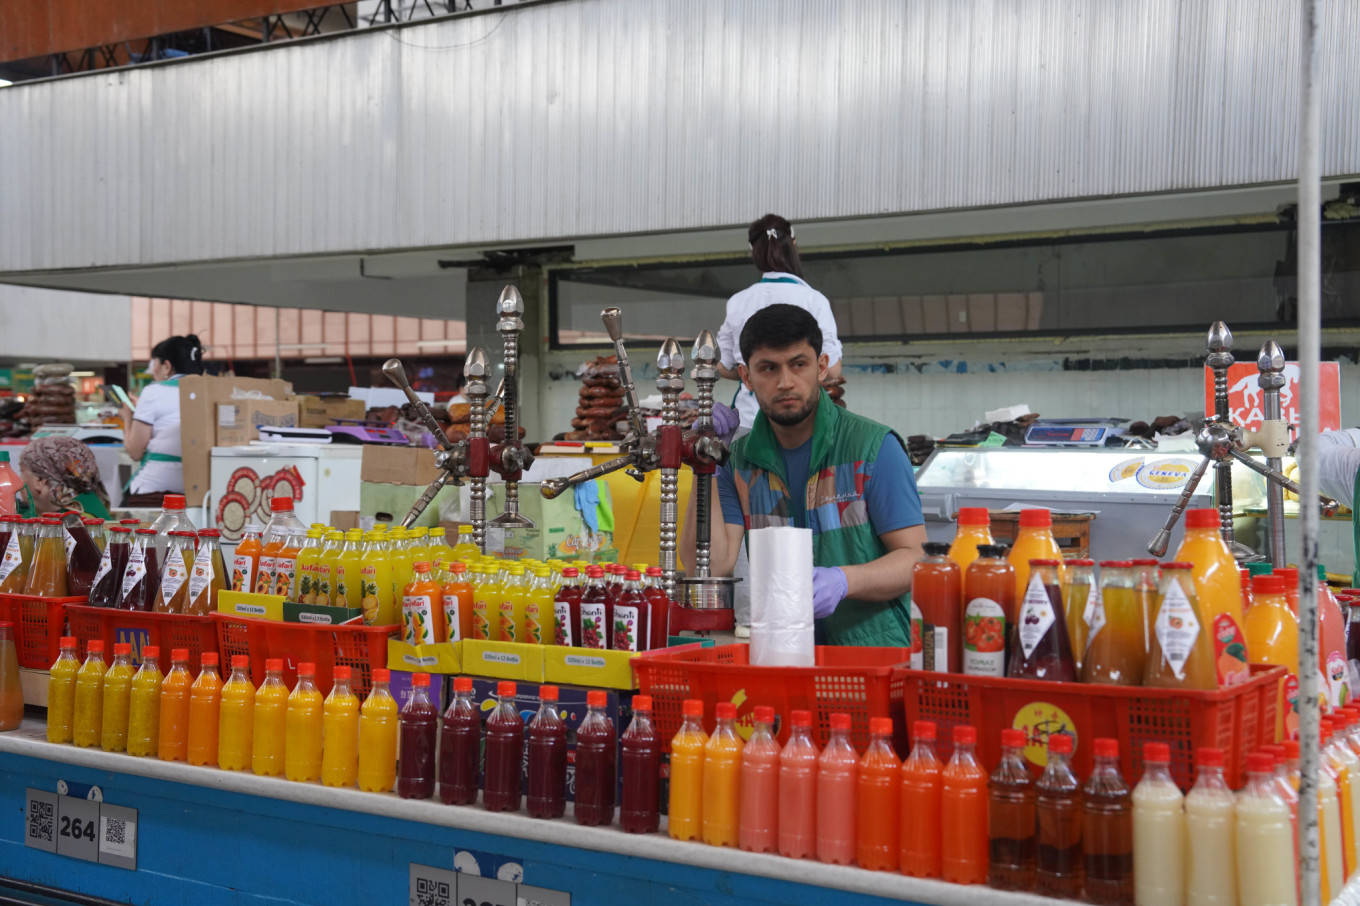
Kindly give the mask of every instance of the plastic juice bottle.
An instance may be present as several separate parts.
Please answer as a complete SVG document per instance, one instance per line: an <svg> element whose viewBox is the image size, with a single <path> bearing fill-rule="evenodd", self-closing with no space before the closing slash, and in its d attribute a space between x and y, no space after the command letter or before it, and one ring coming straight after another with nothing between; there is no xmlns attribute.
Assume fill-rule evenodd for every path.
<svg viewBox="0 0 1360 906"><path fill-rule="evenodd" d="M338 530L330 529L323 533L320 559L316 567L315 594L318 603L343 607L343 600L337 600L337 587L340 571L340 557L344 548L344 534Z"/></svg>
<svg viewBox="0 0 1360 906"><path fill-rule="evenodd" d="M198 545L190 569L184 613L203 616L216 611L218 592L227 586L225 564L220 545L220 531L209 529L198 532Z"/></svg>
<svg viewBox="0 0 1360 906"><path fill-rule="evenodd" d="M369 625L399 625L402 621L393 592L393 565L383 543L376 532L369 532L365 538L360 573L360 606L363 610L365 623Z"/></svg>
<svg viewBox="0 0 1360 906"><path fill-rule="evenodd" d="M545 565L534 567L533 576L526 595L524 628L524 641L533 644L549 644L552 638L554 614L554 599L556 588L553 584L551 567Z"/></svg>
<svg viewBox="0 0 1360 906"><path fill-rule="evenodd" d="M1180 879L1174 872L1184 859L1184 902L1214 906L1235 906L1237 898L1235 846L1235 799L1223 776L1224 755L1221 749L1201 748L1197 754L1197 780L1184 800L1184 829L1177 827L1150 842L1144 840L1139 829L1139 793L1135 787L1135 878L1137 903L1174 906L1182 901ZM1146 853L1155 854L1165 850L1171 861L1144 858ZM1168 773L1166 782L1175 790Z"/></svg>
<svg viewBox="0 0 1360 906"><path fill-rule="evenodd" d="M1023 752L1028 740L1024 730L1008 728L1002 730L1000 763L989 779L988 833L989 847L987 882L993 888L1027 891L1034 887L1037 846L1035 788Z"/></svg>
<svg viewBox="0 0 1360 906"><path fill-rule="evenodd" d="M1099 596L1099 589L1094 576L1094 561L1089 559L1073 559L1067 562L1067 579L1064 585L1064 609L1068 633L1077 673L1081 675L1088 639L1088 626L1085 617L1088 612L1094 609L1096 600Z"/></svg>
<svg viewBox="0 0 1360 906"><path fill-rule="evenodd" d="M1192 853L1196 842L1192 834L1187 842L1186 818L1183 814L1183 796L1169 773L1170 748L1166 743L1144 743L1144 775L1132 792L1132 866L1135 901L1146 906L1176 906L1184 902L1186 846L1190 844ZM1232 806L1229 798L1227 852L1231 853L1231 828ZM1216 839L1202 841L1205 846L1221 846L1223 841ZM1201 779L1205 764L1205 750L1200 749ZM1217 755L1221 782L1222 752Z"/></svg>
<svg viewBox="0 0 1360 906"><path fill-rule="evenodd" d="M1015 608L1013 567L1004 559L1005 547L1000 545L982 544L976 548L978 556L967 566L963 579L962 671L967 675L1004 677L1008 627L1013 626Z"/></svg>
<svg viewBox="0 0 1360 906"><path fill-rule="evenodd" d="M186 753L188 763L195 765L216 765L219 752L219 715L222 684L217 667L219 658L215 652L205 652L200 655L200 672L189 689Z"/></svg>
<svg viewBox="0 0 1360 906"><path fill-rule="evenodd" d="M671 741L670 782L669 787L668 832L670 837L680 840L700 840L704 803L704 755L708 737L703 728L703 704L700 700L688 699L682 703L683 724Z"/></svg>
<svg viewBox="0 0 1360 906"><path fill-rule="evenodd" d="M249 674L249 657L245 655L234 655L231 659L231 673L220 692L217 765L224 770L249 770L252 764L255 690Z"/></svg>
<svg viewBox="0 0 1360 906"><path fill-rule="evenodd" d="M1245 634L1240 578L1237 564L1220 535L1218 512L1213 509L1192 509L1185 512L1185 537L1174 558L1178 562L1193 563L1193 579L1205 629L1212 641L1218 686L1228 686L1249 680L1249 641Z"/></svg>
<svg viewBox="0 0 1360 906"><path fill-rule="evenodd" d="M1297 615L1299 592L1299 570L1295 567L1288 567L1282 566L1276 568L1270 573L1281 579L1283 583L1283 592L1291 610Z"/></svg>
<svg viewBox="0 0 1360 906"><path fill-rule="evenodd" d="M1132 906L1134 899L1134 835L1130 791L1119 770L1117 739L1097 738L1093 744L1093 769L1082 791L1082 841L1084 853L1085 893L1087 901L1114 906Z"/></svg>
<svg viewBox="0 0 1360 906"><path fill-rule="evenodd" d="M470 524L459 525L456 542L452 547L451 555L454 559L465 563L476 557L481 556L481 550L475 541L475 528Z"/></svg>
<svg viewBox="0 0 1360 906"><path fill-rule="evenodd" d="M432 579L430 564L424 560L414 565L413 579L403 588L402 605L402 619L405 642L412 645L426 645L448 640L448 632L442 604L443 588Z"/></svg>
<svg viewBox="0 0 1360 906"><path fill-rule="evenodd" d="M524 723L516 705L516 683L502 680L497 687L498 703L486 722L483 805L489 811L518 811L521 806L521 770L524 741Z"/></svg>
<svg viewBox="0 0 1360 906"><path fill-rule="evenodd" d="M72 636L62 636L59 642L59 654L49 671L46 735L48 741L54 743L71 743L73 738L73 720L77 674L81 666L76 657L77 639Z"/></svg>
<svg viewBox="0 0 1360 906"><path fill-rule="evenodd" d="M82 747L92 747L98 745L101 739L101 713L104 679L106 668L103 658L104 646L102 640L92 640L87 643L86 659L77 672L74 686L73 709L73 743Z"/></svg>
<svg viewBox="0 0 1360 906"><path fill-rule="evenodd" d="M647 695L635 695L632 701L633 718L620 740L622 785L619 815L620 827L627 833L653 833L659 829L661 746L652 718L652 697Z"/></svg>
<svg viewBox="0 0 1360 906"><path fill-rule="evenodd" d="M567 761L566 726L558 711L558 688L554 685L543 685L539 690L540 708L530 723L528 731L528 770L526 803L528 814L536 818L559 818L565 814Z"/></svg>
<svg viewBox="0 0 1360 906"><path fill-rule="evenodd" d="M363 533L355 528L344 532L343 543L336 556L336 577L333 595L334 605L355 609L361 608L362 594L362 563Z"/></svg>
<svg viewBox="0 0 1360 906"><path fill-rule="evenodd" d="M315 664L308 662L298 663L297 681L287 700L285 715L285 776L288 780L305 782L319 780L321 776L324 727L322 697L314 682Z"/></svg>
<svg viewBox="0 0 1360 906"><path fill-rule="evenodd" d="M252 592L255 588L255 581L258 575L262 546L260 542L262 527L256 523L250 523L245 526L242 537L236 547L232 558L231 571L231 590L238 592Z"/></svg>
<svg viewBox="0 0 1360 906"><path fill-rule="evenodd" d="M614 603L612 621L612 630L609 636L611 649L634 652L646 651L650 638L649 621L649 606L642 590L641 575L635 570L625 570L623 584Z"/></svg>
<svg viewBox="0 0 1360 906"><path fill-rule="evenodd" d="M577 645L584 648L603 649L607 647L607 627L611 626L613 605L609 594L603 569L597 566L592 566L587 568L587 579L580 602L580 620L581 632Z"/></svg>
<svg viewBox="0 0 1360 906"><path fill-rule="evenodd" d="M130 658L131 646L126 643L116 643L113 647L114 657L113 662L104 674L102 693L100 732L100 746L104 751L121 752L126 749L130 703L131 682L135 672Z"/></svg>
<svg viewBox="0 0 1360 906"><path fill-rule="evenodd" d="M154 594L152 610L159 613L183 613L188 600L188 582L192 565L196 555L195 534L171 530L167 535L167 546L160 579Z"/></svg>
<svg viewBox="0 0 1360 906"><path fill-rule="evenodd" d="M391 579L395 592L410 581L416 556L415 541L411 536L412 530L395 527L387 532L387 539L390 543L389 554L391 566Z"/></svg>
<svg viewBox="0 0 1360 906"><path fill-rule="evenodd" d="M1102 561L1100 588L1084 618L1088 638L1086 656L1082 668L1082 682L1121 685L1140 685L1147 665L1144 644L1142 610L1133 585L1132 567L1129 561Z"/></svg>
<svg viewBox="0 0 1360 906"><path fill-rule="evenodd" d="M16 518L2 556L0 559L0 593L22 593L27 583L28 572L32 555L32 535L33 527L30 520Z"/></svg>
<svg viewBox="0 0 1360 906"><path fill-rule="evenodd" d="M1156 559L1131 559L1133 588L1143 617L1144 628L1145 650L1150 650L1160 582L1160 565Z"/></svg>
<svg viewBox="0 0 1360 906"><path fill-rule="evenodd" d="M501 599L501 587L494 568L484 564L477 567L475 571L473 614L471 625L472 631L471 639L489 640L497 637L492 628L498 628L499 603Z"/></svg>
<svg viewBox="0 0 1360 906"><path fill-rule="evenodd" d="M1327 751L1325 758L1333 769L1338 797L1339 813L1344 825L1341 841L1346 877L1350 876L1358 866L1355 833L1357 814L1357 791L1354 778L1360 769L1360 764L1346 739L1352 717L1346 712L1337 709L1330 716L1333 732L1333 744Z"/></svg>
<svg viewBox="0 0 1360 906"><path fill-rule="evenodd" d="M1218 686L1213 660L1213 645L1198 601L1189 563L1166 563L1161 565L1161 577L1155 618L1153 622L1152 644L1145 665L1143 684L1147 686L1190 689L1213 689Z"/></svg>
<svg viewBox="0 0 1360 906"><path fill-rule="evenodd" d="M166 492L163 496L161 513L153 520L149 527L157 537L148 545L155 548L158 560L164 563L169 531L192 531L194 527L185 512L187 500L183 494Z"/></svg>
<svg viewBox="0 0 1360 906"><path fill-rule="evenodd" d="M474 591L468 580L466 563L456 562L449 567L449 578L441 590L442 607L448 635L448 641L455 642L471 637L471 629Z"/></svg>
<svg viewBox="0 0 1360 906"><path fill-rule="evenodd" d="M930 721L915 721L912 727L913 748L900 767L899 840L899 865L902 872L915 877L939 877L941 870L941 765L935 753L936 725Z"/></svg>
<svg viewBox="0 0 1360 906"><path fill-rule="evenodd" d="M741 756L740 799L738 827L738 842L741 849L754 852L777 852L778 835L779 783L780 748L772 733L775 713L771 706L756 706L753 711L754 727L752 734L743 747Z"/></svg>
<svg viewBox="0 0 1360 906"><path fill-rule="evenodd" d="M1276 722L1274 738L1293 738L1297 735L1299 716L1297 695L1299 663L1298 646L1298 622L1286 601L1283 580L1277 575L1257 575L1251 579L1254 604L1245 621L1251 663L1285 666L1287 671L1276 710Z"/></svg>
<svg viewBox="0 0 1360 906"><path fill-rule="evenodd" d="M578 824L592 826L612 824L615 808L617 741L614 723L604 712L607 702L607 694L601 690L592 690L587 693L588 713L576 731L574 815ZM733 844L735 841L735 807L732 824Z"/></svg>
<svg viewBox="0 0 1360 906"><path fill-rule="evenodd" d="M29 567L23 593L29 595L56 596L67 596L66 552L60 518L53 516L42 517L35 543L34 553Z"/></svg>
<svg viewBox="0 0 1360 906"><path fill-rule="evenodd" d="M949 555L958 566L961 574L966 573L969 566L979 555L978 546L995 544L990 532L990 515L986 507L960 507L957 516L956 536L949 548Z"/></svg>
<svg viewBox="0 0 1360 906"><path fill-rule="evenodd" d="M987 775L975 758L976 728L969 726L955 726L952 731L954 747L953 754L941 773L940 835L941 839L941 876L946 881L962 884L980 884L986 882L988 862L988 804Z"/></svg>
<svg viewBox="0 0 1360 906"><path fill-rule="evenodd" d="M501 598L498 609L498 631L500 640L511 642L525 642L527 637L525 626L528 590L526 580L526 570L523 564L515 564L509 567L509 578L502 587Z"/></svg>
<svg viewBox="0 0 1360 906"><path fill-rule="evenodd" d="M738 844L740 796L740 766L743 744L735 729L736 708L732 702L720 702L715 707L715 730L705 743L703 771L702 841L711 845L734 846Z"/></svg>
<svg viewBox="0 0 1360 906"><path fill-rule="evenodd" d="M580 637L580 613L582 589L579 582L579 573L576 567L563 567L563 580L554 597L554 619L553 644L571 646L579 645Z"/></svg>
<svg viewBox="0 0 1360 906"><path fill-rule="evenodd" d="M1319 666L1325 681L1324 685L1330 707L1338 708L1350 700L1353 692L1350 688L1346 649L1345 622L1338 602L1327 584L1325 566L1318 564L1317 602L1319 617L1318 641L1319 645Z"/></svg>
<svg viewBox="0 0 1360 906"><path fill-rule="evenodd" d="M323 736L321 778L325 786L352 787L357 781L359 700L350 689L351 668L347 666L336 666L333 671L333 686L323 705L322 714Z"/></svg>
<svg viewBox="0 0 1360 906"><path fill-rule="evenodd" d="M1271 755L1254 751L1247 756L1247 783L1236 798L1236 840L1238 903L1242 906L1262 906L1297 903L1293 833L1288 806L1280 796L1273 778Z"/></svg>
<svg viewBox="0 0 1360 906"><path fill-rule="evenodd" d="M818 860L829 863L849 865L855 862L856 796L858 757L849 737L851 722L850 714L834 713L830 715L830 735L818 759L816 852Z"/></svg>
<svg viewBox="0 0 1360 906"><path fill-rule="evenodd" d="M126 750L129 755L156 757L158 748L160 699L163 678L159 665L159 646L147 645L142 650L142 662L132 679L130 689Z"/></svg>
<svg viewBox="0 0 1360 906"><path fill-rule="evenodd" d="M287 703L290 692L283 681L283 659L271 658L266 660L266 677L254 695L251 760L251 769L255 774L263 776L283 776L285 772L287 727Z"/></svg>
<svg viewBox="0 0 1360 906"><path fill-rule="evenodd" d="M816 849L816 837L817 771L819 751L811 735L812 712L805 710L795 710L790 713L790 732L788 740L781 751L779 765L778 847L781 855L792 858L814 858Z"/></svg>
<svg viewBox="0 0 1360 906"><path fill-rule="evenodd" d="M188 649L180 648L171 651L171 669L161 683L159 707L159 728L157 754L160 759L170 761L186 761L191 689L193 678L188 669Z"/></svg>
<svg viewBox="0 0 1360 906"><path fill-rule="evenodd" d="M900 763L891 744L893 728L892 718L879 717L870 719L870 741L858 769L856 816L856 861L861 868L873 870L897 870L900 860L899 837L899 785Z"/></svg>
<svg viewBox="0 0 1360 906"><path fill-rule="evenodd" d="M390 671L385 668L374 668L372 672L373 682L368 696L361 707L358 731L358 755L357 778L359 789L371 792L392 792L396 779L396 774L399 721L398 707L390 692ZM433 741L430 745L430 773L433 774ZM430 787L432 793L433 779L431 775ZM428 688L428 676L424 682ZM419 748L418 742L412 749Z"/></svg>
<svg viewBox="0 0 1360 906"><path fill-rule="evenodd" d="M289 600L295 600L297 592L297 562L301 543L305 538L307 530L294 514L293 498L276 496L270 500L271 516L263 535L259 576L268 576L268 585L264 587L265 593L284 596ZM256 590L261 591L261 578L257 576Z"/></svg>
<svg viewBox="0 0 1360 906"><path fill-rule="evenodd" d="M1331 902L1339 893L1344 883L1346 867L1342 837L1342 818L1339 806L1337 765L1330 756L1334 744L1332 730L1324 717L1321 730L1322 758L1317 777L1318 813L1321 835L1321 853L1320 876L1322 902Z"/></svg>
<svg viewBox="0 0 1360 906"><path fill-rule="evenodd" d="M480 762L482 739L481 716L472 700L473 684L470 677L460 676L453 680L453 697L443 717L439 750L439 770L438 775L440 800L445 804L470 805L476 802L478 790L478 770Z"/></svg>
<svg viewBox="0 0 1360 906"><path fill-rule="evenodd" d="M318 604L316 590L316 578L322 554L321 542L323 535L323 531L312 527L307 532L299 550L297 561L297 599L299 603L310 604Z"/></svg>
<svg viewBox="0 0 1360 906"><path fill-rule="evenodd" d="M1008 677L1072 682L1076 680L1075 665L1067 632L1060 585L1060 565L1057 560L1037 559L1028 563L1029 583L1019 607L1016 629L1012 634L1008 671Z"/></svg>
<svg viewBox="0 0 1360 906"><path fill-rule="evenodd" d="M396 792L403 798L428 799L434 795L436 780L436 751L439 717L437 706L429 700L430 674L418 673L412 676L411 696L401 710L399 718L401 758L396 780Z"/></svg>
<svg viewBox="0 0 1360 906"><path fill-rule="evenodd" d="M962 663L962 638L959 629L962 624L962 575L957 563L950 558L948 544L927 541L924 545L925 557L914 566L910 598L922 615L923 669L940 673L960 672Z"/></svg>
<svg viewBox="0 0 1360 906"><path fill-rule="evenodd" d="M1357 738L1357 725L1360 721L1360 715L1354 707L1345 707L1339 711L1346 716L1345 726L1340 735L1343 746L1347 749L1354 760L1350 762L1349 781L1351 796L1351 812L1352 822L1348 834L1357 851L1357 859L1360 860L1360 754L1357 754L1357 745L1360 745L1360 738ZM1360 868L1356 863L1349 863L1355 868Z"/></svg>
<svg viewBox="0 0 1360 906"><path fill-rule="evenodd" d="M10 456L9 451L0 451L0 513L10 517L17 513L16 495L24 486L24 481L15 471L10 464Z"/></svg>
<svg viewBox="0 0 1360 906"><path fill-rule="evenodd" d="M1015 572L1015 598L1018 607L1023 601L1030 586L1030 562L1035 559L1057 561L1061 566L1062 552L1052 534L1051 512L1046 509L1031 508L1020 510L1018 530L1008 558ZM1059 579L1065 578L1060 565Z"/></svg>
<svg viewBox="0 0 1360 906"><path fill-rule="evenodd" d="M1082 883L1082 809L1079 785L1069 763L1073 745L1073 737L1059 732L1048 738L1048 762L1036 786L1036 811L1038 832L1036 870L1036 892L1044 895L1073 899L1080 895Z"/></svg>
<svg viewBox="0 0 1360 906"><path fill-rule="evenodd" d="M643 593L648 602L649 615L648 620L650 636L648 650L656 650L666 648L668 643L670 602L663 584L663 570L658 566L650 566L646 572L648 584Z"/></svg>

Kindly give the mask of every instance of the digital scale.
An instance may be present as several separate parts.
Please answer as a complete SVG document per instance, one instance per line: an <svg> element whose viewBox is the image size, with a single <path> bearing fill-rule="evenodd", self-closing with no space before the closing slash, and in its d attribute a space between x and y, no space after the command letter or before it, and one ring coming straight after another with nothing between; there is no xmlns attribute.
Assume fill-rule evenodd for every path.
<svg viewBox="0 0 1360 906"><path fill-rule="evenodd" d="M1050 419L1038 420L1025 432L1025 443L1029 446L1067 447L1102 447L1109 438L1122 436L1125 421L1120 419Z"/></svg>

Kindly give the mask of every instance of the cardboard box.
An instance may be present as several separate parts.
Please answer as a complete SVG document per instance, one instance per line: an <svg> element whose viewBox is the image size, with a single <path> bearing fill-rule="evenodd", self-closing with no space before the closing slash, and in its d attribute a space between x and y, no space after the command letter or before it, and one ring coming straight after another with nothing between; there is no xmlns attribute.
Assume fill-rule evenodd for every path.
<svg viewBox="0 0 1360 906"><path fill-rule="evenodd" d="M271 399L280 400L291 397L293 387L289 382L278 380L190 375L179 380L182 459L187 504L192 507L202 505L204 497L210 488L211 449L216 443L217 404L231 399L234 390L257 391Z"/></svg>
<svg viewBox="0 0 1360 906"><path fill-rule="evenodd" d="M314 604L306 604L289 601L285 601L282 606L282 620L288 622L328 625L339 625L355 619L362 619L363 609Z"/></svg>
<svg viewBox="0 0 1360 906"><path fill-rule="evenodd" d="M568 683L595 688L610 688L624 690L635 690L637 685L630 661L637 655L627 651L599 650L551 645L543 646L545 681Z"/></svg>
<svg viewBox="0 0 1360 906"><path fill-rule="evenodd" d="M245 445L259 438L259 426L298 427L298 405L296 400L261 400L241 399L217 403L217 446Z"/></svg>
<svg viewBox="0 0 1360 906"><path fill-rule="evenodd" d="M405 706L411 695L411 678L415 672L427 672L425 671L410 671L389 667L390 675L390 691L397 703L399 709ZM435 674L430 677L429 695L431 701L442 715L447 707L451 682L447 676Z"/></svg>
<svg viewBox="0 0 1360 906"><path fill-rule="evenodd" d="M337 419L362 420L367 415L364 401L342 397L324 397L312 395L302 395L297 397L299 404L299 427L325 428Z"/></svg>
<svg viewBox="0 0 1360 906"><path fill-rule="evenodd" d="M541 682L543 678L544 646L536 644L466 639L462 643L462 671L469 674L520 681Z"/></svg>
<svg viewBox="0 0 1360 906"><path fill-rule="evenodd" d="M284 595L267 595L224 590L218 592L218 612L237 616L267 619L277 621L283 621Z"/></svg>
<svg viewBox="0 0 1360 906"><path fill-rule="evenodd" d="M535 528L504 531L503 553L508 557L546 560L554 558L592 560L598 562L614 562L618 552L611 532L590 532L575 505L573 493L565 493L551 501L542 497L537 483L521 483L519 490L519 512L534 522ZM485 505L489 520L504 510L504 483L490 484L491 496Z"/></svg>
<svg viewBox="0 0 1360 906"><path fill-rule="evenodd" d="M421 447L370 444L363 447L361 465L361 482L416 486L425 487L438 476L440 471L434 464L434 454L432 450Z"/></svg>
<svg viewBox="0 0 1360 906"><path fill-rule="evenodd" d="M462 671L462 642L446 642L427 645L412 645L394 638L388 641L387 663L390 669L401 669L439 674L456 674Z"/></svg>

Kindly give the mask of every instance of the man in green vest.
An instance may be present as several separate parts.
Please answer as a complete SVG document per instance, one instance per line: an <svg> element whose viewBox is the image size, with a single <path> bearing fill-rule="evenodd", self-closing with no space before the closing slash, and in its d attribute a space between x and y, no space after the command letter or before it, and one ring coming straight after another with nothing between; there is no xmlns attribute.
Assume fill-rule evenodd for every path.
<svg viewBox="0 0 1360 906"><path fill-rule="evenodd" d="M741 332L741 380L755 396L760 409L750 433L733 442L730 461L715 477L719 506L712 508L712 574L730 575L746 530L777 526L807 527L813 531L813 597L818 644L911 646L910 590L913 567L921 557L926 535L913 473L901 438L888 427L836 406L821 388L829 363L822 351L822 334L815 318L798 306L777 303L753 313ZM692 500L680 547L685 562L693 563Z"/></svg>
<svg viewBox="0 0 1360 906"><path fill-rule="evenodd" d="M1337 430L1320 433L1318 442L1319 486L1321 492L1343 504L1352 506L1353 544L1352 581L1360 588L1360 482L1356 482L1360 474L1360 428Z"/></svg>

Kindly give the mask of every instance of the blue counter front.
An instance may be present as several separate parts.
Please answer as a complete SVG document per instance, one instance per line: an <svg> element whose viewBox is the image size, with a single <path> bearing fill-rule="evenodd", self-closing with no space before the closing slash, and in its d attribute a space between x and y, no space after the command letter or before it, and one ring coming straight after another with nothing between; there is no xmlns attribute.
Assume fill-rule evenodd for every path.
<svg viewBox="0 0 1360 906"><path fill-rule="evenodd" d="M0 828L0 876L115 901L154 904L410 903L414 906L649 903L724 904L864 904L890 902L955 904L1051 902L1039 898L675 841L662 834L629 835L614 827L581 827L569 818L553 821L354 791L46 743L41 721L29 719L20 730L0 734ZM102 799L103 815L121 814L116 807L136 808L135 855L135 871L27 847L29 790L45 798Z"/></svg>

